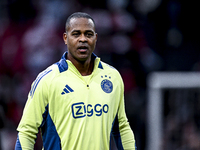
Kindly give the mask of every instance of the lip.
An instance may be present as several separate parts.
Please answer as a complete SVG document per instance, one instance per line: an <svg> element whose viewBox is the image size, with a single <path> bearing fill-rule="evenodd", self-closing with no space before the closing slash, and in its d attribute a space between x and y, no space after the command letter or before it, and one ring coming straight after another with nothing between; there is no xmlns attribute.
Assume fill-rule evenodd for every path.
<svg viewBox="0 0 200 150"><path fill-rule="evenodd" d="M85 46L81 45L83 46L78 46L78 48L77 49L81 52L86 52L88 50L88 46L83 45Z"/></svg>
<svg viewBox="0 0 200 150"><path fill-rule="evenodd" d="M79 49L78 48L79 52L84 53L88 50L86 49Z"/></svg>

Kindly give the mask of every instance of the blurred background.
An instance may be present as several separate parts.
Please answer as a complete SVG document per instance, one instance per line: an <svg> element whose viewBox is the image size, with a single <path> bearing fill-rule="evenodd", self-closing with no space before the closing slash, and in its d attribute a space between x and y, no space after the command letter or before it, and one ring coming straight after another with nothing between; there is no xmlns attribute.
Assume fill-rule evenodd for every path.
<svg viewBox="0 0 200 150"><path fill-rule="evenodd" d="M62 37L65 27L65 21L70 14L77 11L83 11L89 13L94 19L96 23L96 30L98 34L98 39L95 52L103 61L108 63L118 69L122 76L125 86L126 111L131 127L135 134L138 150L143 150L147 149L147 118L148 92L147 79L148 75L155 71L164 72L196 72L200 71L200 35L199 6L195 0L186 1L180 0L75 0L0 0L0 128L0 149L5 150L13 150L17 136L16 128L21 118L22 113L31 84L39 72L59 60L66 49ZM164 98L163 112L164 136L162 142L162 150L200 150L200 97L191 95L199 95L199 89L195 90L192 94L183 90L176 90L170 89L163 91ZM35 147L36 150L41 149L41 139L39 135ZM184 114L184 119L176 119ZM181 93L189 93L183 97ZM185 110L183 114L181 110Z"/></svg>

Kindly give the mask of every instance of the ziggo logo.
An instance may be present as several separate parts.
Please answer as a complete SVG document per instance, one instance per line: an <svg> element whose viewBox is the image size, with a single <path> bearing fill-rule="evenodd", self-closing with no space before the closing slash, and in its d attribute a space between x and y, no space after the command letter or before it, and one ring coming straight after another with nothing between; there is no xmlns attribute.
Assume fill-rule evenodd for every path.
<svg viewBox="0 0 200 150"><path fill-rule="evenodd" d="M80 103L76 103L72 104L71 108L72 110L72 116L75 118L82 118L86 116L90 117L93 116L94 113L96 116L101 116L103 112L104 113L107 113L109 109L109 106L106 104L103 105L99 104L94 105L94 107L90 104L86 105L82 102L78 102Z"/></svg>

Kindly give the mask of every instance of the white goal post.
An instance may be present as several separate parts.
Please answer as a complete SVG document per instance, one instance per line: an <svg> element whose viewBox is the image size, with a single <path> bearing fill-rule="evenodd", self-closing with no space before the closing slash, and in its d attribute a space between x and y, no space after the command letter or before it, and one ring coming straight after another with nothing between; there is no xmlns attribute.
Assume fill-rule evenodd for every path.
<svg viewBox="0 0 200 150"><path fill-rule="evenodd" d="M164 114L162 106L163 106L162 91L162 89L167 88L200 88L200 72L154 72L150 74L149 73L147 80L147 91L148 89L147 97L148 101L147 102L147 145L146 150L162 150L161 144L162 144L163 133L162 124L162 118Z"/></svg>

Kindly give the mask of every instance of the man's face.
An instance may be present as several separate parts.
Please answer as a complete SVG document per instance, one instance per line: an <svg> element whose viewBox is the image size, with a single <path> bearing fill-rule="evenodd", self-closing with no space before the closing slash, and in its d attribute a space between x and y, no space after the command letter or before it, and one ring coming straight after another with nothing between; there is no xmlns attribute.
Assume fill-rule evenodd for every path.
<svg viewBox="0 0 200 150"><path fill-rule="evenodd" d="M63 38L68 48L68 59L72 61L72 62L76 61L81 62L90 61L92 52L94 51L97 39L97 34L95 33L95 29L94 24L92 20L87 18L72 18L70 21L70 25L68 29L67 28L67 33L64 33Z"/></svg>

